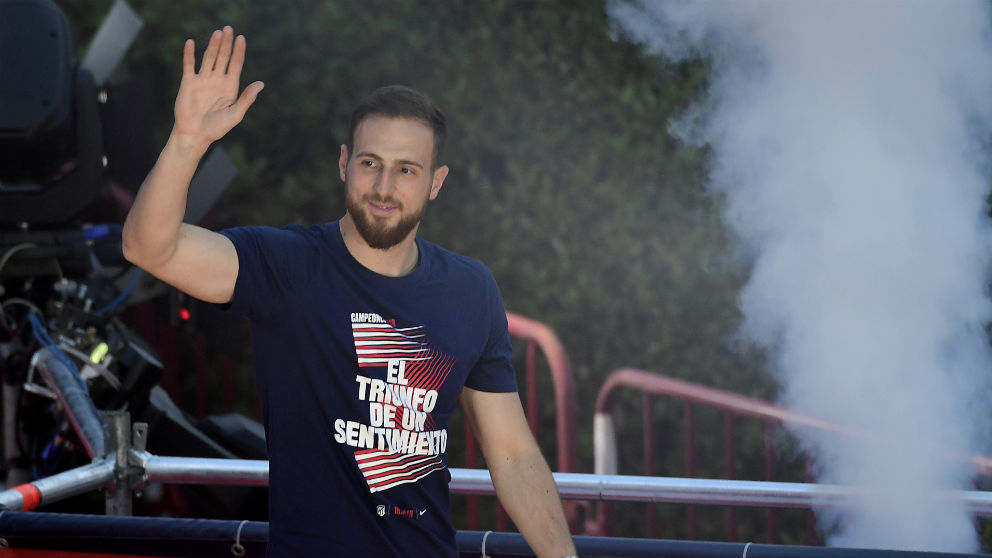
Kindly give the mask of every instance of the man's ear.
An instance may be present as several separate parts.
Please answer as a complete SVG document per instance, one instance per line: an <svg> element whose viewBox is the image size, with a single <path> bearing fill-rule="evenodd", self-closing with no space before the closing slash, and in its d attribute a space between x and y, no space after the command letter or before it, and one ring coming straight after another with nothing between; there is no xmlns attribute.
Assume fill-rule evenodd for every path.
<svg viewBox="0 0 992 558"><path fill-rule="evenodd" d="M340 148L339 167L339 172L342 182L346 182L346 171L348 160L348 149L346 145L342 144Z"/></svg>
<svg viewBox="0 0 992 558"><path fill-rule="evenodd" d="M433 176L429 199L434 200L437 196L449 171L448 166L442 166L434 171Z"/></svg>

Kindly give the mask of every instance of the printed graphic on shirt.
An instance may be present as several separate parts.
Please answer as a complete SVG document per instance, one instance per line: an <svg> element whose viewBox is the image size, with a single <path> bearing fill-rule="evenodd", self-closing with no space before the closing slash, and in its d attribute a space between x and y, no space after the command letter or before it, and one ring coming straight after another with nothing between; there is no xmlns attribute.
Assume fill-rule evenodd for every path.
<svg viewBox="0 0 992 558"><path fill-rule="evenodd" d="M356 395L359 401L368 403L368 423L339 419L335 420L335 442L355 448L355 459L372 492L379 492L401 484L414 482L443 467L442 455L446 452L447 428L437 428L431 412L437 404L438 392L455 364L453 358L431 347L421 326L398 328L394 320L386 320L376 313L351 313L351 320L360 373L355 378ZM373 367L385 369L384 380L362 370Z"/></svg>
<svg viewBox="0 0 992 558"><path fill-rule="evenodd" d="M402 359L407 362L422 360L420 353L427 348L423 327L395 328L395 320L385 321L378 314L368 313L352 313L352 329L360 367L379 366L388 364L390 360Z"/></svg>

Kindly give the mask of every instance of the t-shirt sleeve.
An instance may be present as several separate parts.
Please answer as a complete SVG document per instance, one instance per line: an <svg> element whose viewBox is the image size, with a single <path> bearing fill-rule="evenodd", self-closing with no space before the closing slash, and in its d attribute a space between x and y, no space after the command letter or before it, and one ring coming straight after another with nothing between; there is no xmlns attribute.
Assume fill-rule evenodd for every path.
<svg viewBox="0 0 992 558"><path fill-rule="evenodd" d="M464 384L471 389L490 392L514 392L518 390L512 361L513 355L504 305L495 280L487 271L487 317L489 328L489 336L485 349L476 365L470 372Z"/></svg>
<svg viewBox="0 0 992 558"><path fill-rule="evenodd" d="M231 303L227 306L230 310L256 320L263 320L285 310L292 294L301 292L312 274L310 269L315 258L310 257L313 250L302 227L292 225L281 229L256 226L232 228L218 231L231 240L238 252L239 270Z"/></svg>

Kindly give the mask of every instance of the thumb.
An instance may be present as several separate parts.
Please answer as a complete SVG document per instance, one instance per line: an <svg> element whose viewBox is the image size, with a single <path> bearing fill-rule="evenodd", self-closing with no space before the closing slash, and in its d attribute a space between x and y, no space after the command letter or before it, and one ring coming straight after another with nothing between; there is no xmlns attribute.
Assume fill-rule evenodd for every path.
<svg viewBox="0 0 992 558"><path fill-rule="evenodd" d="M264 83L260 81L257 81L250 84L245 88L235 104L237 112L242 116L246 113L248 109L255 101L259 93L264 87Z"/></svg>

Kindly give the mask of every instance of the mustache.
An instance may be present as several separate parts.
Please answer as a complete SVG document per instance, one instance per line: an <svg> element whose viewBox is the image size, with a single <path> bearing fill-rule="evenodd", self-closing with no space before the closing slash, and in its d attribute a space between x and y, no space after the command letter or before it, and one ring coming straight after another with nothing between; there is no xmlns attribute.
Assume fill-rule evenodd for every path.
<svg viewBox="0 0 992 558"><path fill-rule="evenodd" d="M388 205L396 207L402 207L402 204L397 200L391 197L382 197L378 195L372 194L368 194L363 197L363 201L376 203Z"/></svg>

